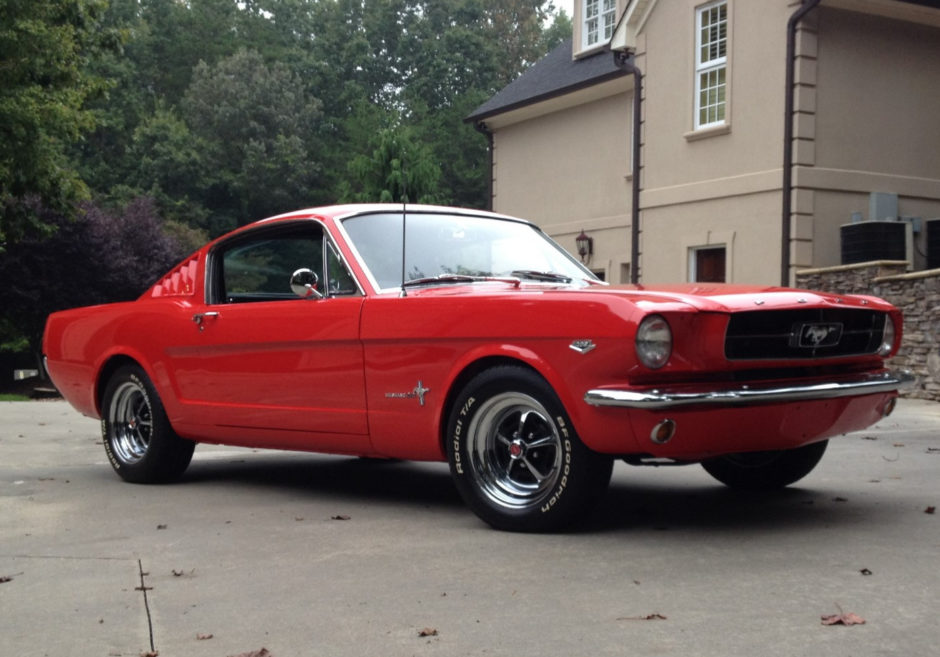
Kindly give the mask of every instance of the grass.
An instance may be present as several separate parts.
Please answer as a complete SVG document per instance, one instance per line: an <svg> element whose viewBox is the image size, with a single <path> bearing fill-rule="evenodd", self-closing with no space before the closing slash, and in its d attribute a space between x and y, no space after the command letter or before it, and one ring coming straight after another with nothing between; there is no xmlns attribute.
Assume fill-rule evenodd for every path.
<svg viewBox="0 0 940 657"><path fill-rule="evenodd" d="M18 394L14 394L0 393L0 402L9 401L30 401L30 397L23 395Z"/></svg>

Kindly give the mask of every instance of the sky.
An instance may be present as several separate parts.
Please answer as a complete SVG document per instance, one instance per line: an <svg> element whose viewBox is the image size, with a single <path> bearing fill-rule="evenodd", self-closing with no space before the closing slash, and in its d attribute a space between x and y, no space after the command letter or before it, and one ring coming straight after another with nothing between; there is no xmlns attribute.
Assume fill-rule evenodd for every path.
<svg viewBox="0 0 940 657"><path fill-rule="evenodd" d="M574 9L573 11L574 0L554 0L554 4L560 9L564 9L569 18L573 18Z"/></svg>

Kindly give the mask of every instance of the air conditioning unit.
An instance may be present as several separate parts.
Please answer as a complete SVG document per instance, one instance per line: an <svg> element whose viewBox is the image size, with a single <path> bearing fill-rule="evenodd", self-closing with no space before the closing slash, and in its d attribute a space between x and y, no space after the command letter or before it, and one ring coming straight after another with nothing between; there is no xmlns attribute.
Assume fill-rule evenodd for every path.
<svg viewBox="0 0 940 657"><path fill-rule="evenodd" d="M913 243L911 223L898 221L862 221L864 222L845 224L840 227L841 241L841 264L850 264L880 260L910 261Z"/></svg>
<svg viewBox="0 0 940 657"><path fill-rule="evenodd" d="M926 265L927 269L940 269L940 217L925 221L926 257Z"/></svg>

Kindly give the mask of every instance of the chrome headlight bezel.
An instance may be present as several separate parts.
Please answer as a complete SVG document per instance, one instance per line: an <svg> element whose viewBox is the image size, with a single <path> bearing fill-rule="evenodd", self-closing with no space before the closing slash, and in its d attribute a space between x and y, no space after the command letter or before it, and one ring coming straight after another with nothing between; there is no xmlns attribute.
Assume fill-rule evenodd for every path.
<svg viewBox="0 0 940 657"><path fill-rule="evenodd" d="M640 363L650 369L659 369L667 363L672 354L673 338L671 329L666 319L660 315L649 315L642 320L637 328L635 343L635 350Z"/></svg>
<svg viewBox="0 0 940 657"><path fill-rule="evenodd" d="M892 353L896 339L897 331L892 316L886 313L881 343L877 351L879 356L886 357Z"/></svg>

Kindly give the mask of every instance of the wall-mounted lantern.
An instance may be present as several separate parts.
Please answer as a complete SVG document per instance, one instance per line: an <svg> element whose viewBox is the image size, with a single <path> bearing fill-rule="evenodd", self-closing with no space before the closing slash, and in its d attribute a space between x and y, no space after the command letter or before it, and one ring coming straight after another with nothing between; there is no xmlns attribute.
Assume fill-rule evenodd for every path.
<svg viewBox="0 0 940 657"><path fill-rule="evenodd" d="M577 250L582 262L585 263L590 259L593 254L593 238L588 235L582 230L580 234L575 238Z"/></svg>

